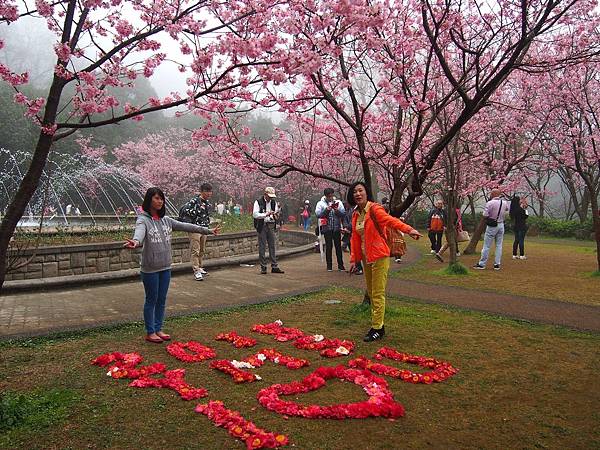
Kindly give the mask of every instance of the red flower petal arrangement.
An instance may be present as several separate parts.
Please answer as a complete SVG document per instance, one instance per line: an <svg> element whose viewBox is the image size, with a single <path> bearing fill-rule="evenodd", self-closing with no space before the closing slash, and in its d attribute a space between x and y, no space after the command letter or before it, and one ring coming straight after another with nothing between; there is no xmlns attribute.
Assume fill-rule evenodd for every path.
<svg viewBox="0 0 600 450"><path fill-rule="evenodd" d="M380 363L374 362L362 356L350 361L349 366L368 370L380 374L403 380L407 382L417 384L421 383L426 384L430 384L434 382L441 382L457 373L458 369L454 368L451 364L431 358L403 353L387 347L383 347L377 351L374 358L378 360L385 358L400 362L419 365L421 367L432 369L431 371L424 373L417 373L409 370L392 367Z"/></svg>
<svg viewBox="0 0 600 450"><path fill-rule="evenodd" d="M214 340L222 341L220 340L226 341L232 343L234 347L239 348L246 348L253 347L257 342L255 339L248 337L238 335L235 331L232 331L228 333L221 333L216 336Z"/></svg>
<svg viewBox="0 0 600 450"><path fill-rule="evenodd" d="M156 388L165 388L173 390L177 392L183 400L192 400L208 396L208 391L203 388L195 388L185 382L185 369L175 369L164 372L164 378L141 377L133 381L128 385L132 387L145 388L153 387Z"/></svg>
<svg viewBox="0 0 600 450"><path fill-rule="evenodd" d="M301 381L296 381L289 384L275 384L260 391L257 396L259 403L268 409L289 416L296 416L308 418L323 418L336 419L378 417L396 418L404 415L404 409L402 405L395 401L386 381L365 370L354 369L343 366L335 367L320 367ZM366 401L328 406L310 405L306 406L290 401L281 400L280 395L291 395L313 391L325 385L327 379L337 378L362 386L369 397Z"/></svg>
<svg viewBox="0 0 600 450"><path fill-rule="evenodd" d="M265 362L267 360L286 367L292 370L307 366L310 364L308 360L282 354L281 352L271 348L263 349L251 356L244 359L243 361L247 362L255 367L261 367Z"/></svg>
<svg viewBox="0 0 600 450"><path fill-rule="evenodd" d="M166 348L167 352L179 360L186 362L200 362L205 360L214 358L216 356L216 352L211 348L203 345L195 341L189 341L184 343L175 341L169 344ZM185 349L190 350L194 354L189 354Z"/></svg>
<svg viewBox="0 0 600 450"><path fill-rule="evenodd" d="M231 376L231 377L235 383L242 383L253 382L261 379L259 376L246 371L240 369L234 366L232 362L227 360L217 360L211 362L209 367L227 374Z"/></svg>
<svg viewBox="0 0 600 450"><path fill-rule="evenodd" d="M350 353L354 351L354 343L348 340L332 339L326 339L319 335L309 335L295 340L293 345L297 348L302 349L320 351L320 355L326 357L335 357L348 355Z"/></svg>
<svg viewBox="0 0 600 450"><path fill-rule="evenodd" d="M282 434L276 434L259 428L252 422L248 421L241 416L239 412L230 410L226 408L221 401L211 401L207 404L200 404L196 406L195 411L202 414L206 415L216 426L228 429L230 435L246 442L247 449L274 448L288 444L288 437Z"/></svg>
<svg viewBox="0 0 600 450"><path fill-rule="evenodd" d="M92 364L104 367L112 363L117 363L109 368L107 375L115 379L127 378L130 379L136 379L140 377L150 376L155 374L162 373L166 370L165 364L159 363L155 363L148 366L136 367L143 361L143 357L137 353L126 353L115 352L102 355L92 360Z"/></svg>
<svg viewBox="0 0 600 450"><path fill-rule="evenodd" d="M131 379L135 379L128 386L143 388L150 387L171 389L175 391L185 400L190 400L208 396L208 390L201 388L194 388L185 382L185 369L166 370L166 365L162 363L155 363L148 366L140 367L135 367L143 361L143 357L136 353L129 353L125 354L118 352L104 354L92 360L92 364L104 367L114 362L119 364L112 365L109 369L107 375L113 378L118 379L126 378ZM152 375L163 374L163 378L152 378Z"/></svg>
<svg viewBox="0 0 600 450"><path fill-rule="evenodd" d="M290 328L282 326L282 322L278 320L271 323L265 324L257 324L253 326L251 330L258 333L263 334L270 335L274 335L276 340L280 342L285 342L290 340L294 340L301 337L305 336L304 332L296 328Z"/></svg>
<svg viewBox="0 0 600 450"><path fill-rule="evenodd" d="M258 324L253 326L251 330L262 334L273 335L277 341L284 342L294 339L294 346L300 349L320 351L321 356L332 358L347 355L353 352L354 348L354 343L348 340L332 339L327 339L320 335L307 335L299 329L283 327L280 320L266 324Z"/></svg>
<svg viewBox="0 0 600 450"><path fill-rule="evenodd" d="M248 357L240 362L235 360L231 361L225 360L219 360L211 362L210 367L214 369L230 375L235 383L241 383L259 381L262 377L247 371L241 369L246 368L250 369L260 367L264 364L267 360L286 367L289 369L298 369L310 364L308 360L288 356L281 353L274 349L264 349Z"/></svg>

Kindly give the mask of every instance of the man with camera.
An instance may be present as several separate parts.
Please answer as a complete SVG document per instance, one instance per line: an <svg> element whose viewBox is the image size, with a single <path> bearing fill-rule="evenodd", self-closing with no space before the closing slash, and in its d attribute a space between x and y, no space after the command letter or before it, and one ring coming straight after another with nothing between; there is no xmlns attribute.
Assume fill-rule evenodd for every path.
<svg viewBox="0 0 600 450"><path fill-rule="evenodd" d="M502 251L502 247L504 232L504 216L509 212L510 202L506 199L502 198L502 193L498 188L491 190L491 200L486 203L483 214L486 224L486 229L484 239L484 243L479 262L472 268L480 270L484 270L488 259L491 246L494 239L496 244L494 266L494 270L500 270Z"/></svg>
<svg viewBox="0 0 600 450"><path fill-rule="evenodd" d="M261 274L267 274L267 260L265 254L266 247L268 246L272 273L281 274L285 272L279 268L276 257L276 228L279 218L279 208L276 199L275 189L272 187L266 187L263 196L254 202L253 210L254 226L258 234L258 238L259 256L261 268Z"/></svg>
<svg viewBox="0 0 600 450"><path fill-rule="evenodd" d="M340 271L345 271L341 241L341 231L343 218L345 214L345 210L342 202L334 197L334 189L327 187L324 191L324 195L317 204L315 209L315 213L318 219L320 231L323 235L326 245L326 256L327 270L332 272L332 248L335 246L338 269Z"/></svg>

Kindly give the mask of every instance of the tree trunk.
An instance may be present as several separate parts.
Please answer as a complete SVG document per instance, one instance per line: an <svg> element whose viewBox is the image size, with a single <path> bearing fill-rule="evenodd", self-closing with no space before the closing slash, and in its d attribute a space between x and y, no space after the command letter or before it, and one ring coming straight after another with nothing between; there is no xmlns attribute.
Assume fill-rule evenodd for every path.
<svg viewBox="0 0 600 450"><path fill-rule="evenodd" d="M449 262L449 267L457 263L456 248L456 212L456 199L454 191L450 191L448 197L448 213L447 215L448 219L447 224L446 237L448 244L448 249L450 253Z"/></svg>
<svg viewBox="0 0 600 450"><path fill-rule="evenodd" d="M41 132L29 167L19 186L17 191L9 205L0 225L0 293L6 276L8 247L17 225L37 188L49 155L53 141L53 136ZM42 123L47 126L55 123L57 110L65 81L55 76L48 95L46 107Z"/></svg>
<svg viewBox="0 0 600 450"><path fill-rule="evenodd" d="M478 223L468 244L464 251L464 254L475 254L477 245L486 227L485 218L482 217Z"/></svg>
<svg viewBox="0 0 600 450"><path fill-rule="evenodd" d="M590 200L592 211L593 218L592 218L595 234L596 245L597 261L597 270L600 271L600 214L598 202L598 198L594 195L591 195Z"/></svg>

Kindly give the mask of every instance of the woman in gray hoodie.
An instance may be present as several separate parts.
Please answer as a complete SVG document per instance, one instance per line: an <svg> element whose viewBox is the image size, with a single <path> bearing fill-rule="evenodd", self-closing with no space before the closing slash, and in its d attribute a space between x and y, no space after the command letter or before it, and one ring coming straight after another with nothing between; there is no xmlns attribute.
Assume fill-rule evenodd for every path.
<svg viewBox="0 0 600 450"><path fill-rule="evenodd" d="M181 231L205 234L217 234L219 227L212 229L187 223L180 222L165 215L165 195L159 188L154 187L147 189L142 206L143 211L137 218L133 239L128 239L123 247L132 249L143 245L141 257L141 276L145 291L144 320L147 334L145 340L149 342L160 343L172 339L169 335L162 332L162 326L164 318L166 299L171 276L171 266L172 260L171 241L172 231Z"/></svg>

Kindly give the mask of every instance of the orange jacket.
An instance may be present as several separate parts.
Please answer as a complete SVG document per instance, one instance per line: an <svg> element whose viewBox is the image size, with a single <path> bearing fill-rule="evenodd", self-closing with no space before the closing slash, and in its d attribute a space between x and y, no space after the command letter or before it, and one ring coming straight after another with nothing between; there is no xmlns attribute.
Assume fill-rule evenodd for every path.
<svg viewBox="0 0 600 450"><path fill-rule="evenodd" d="M397 229L405 233L413 232L413 228L396 218L389 215L382 206L376 203L372 203L366 216L364 223L364 233L366 256L367 263L372 263L381 258L390 256L390 250L385 240L381 235L371 217L373 214L381 231L387 235L387 227ZM356 231L356 224L359 214L358 210L355 210L352 217L351 254L351 264L363 260L361 235Z"/></svg>

